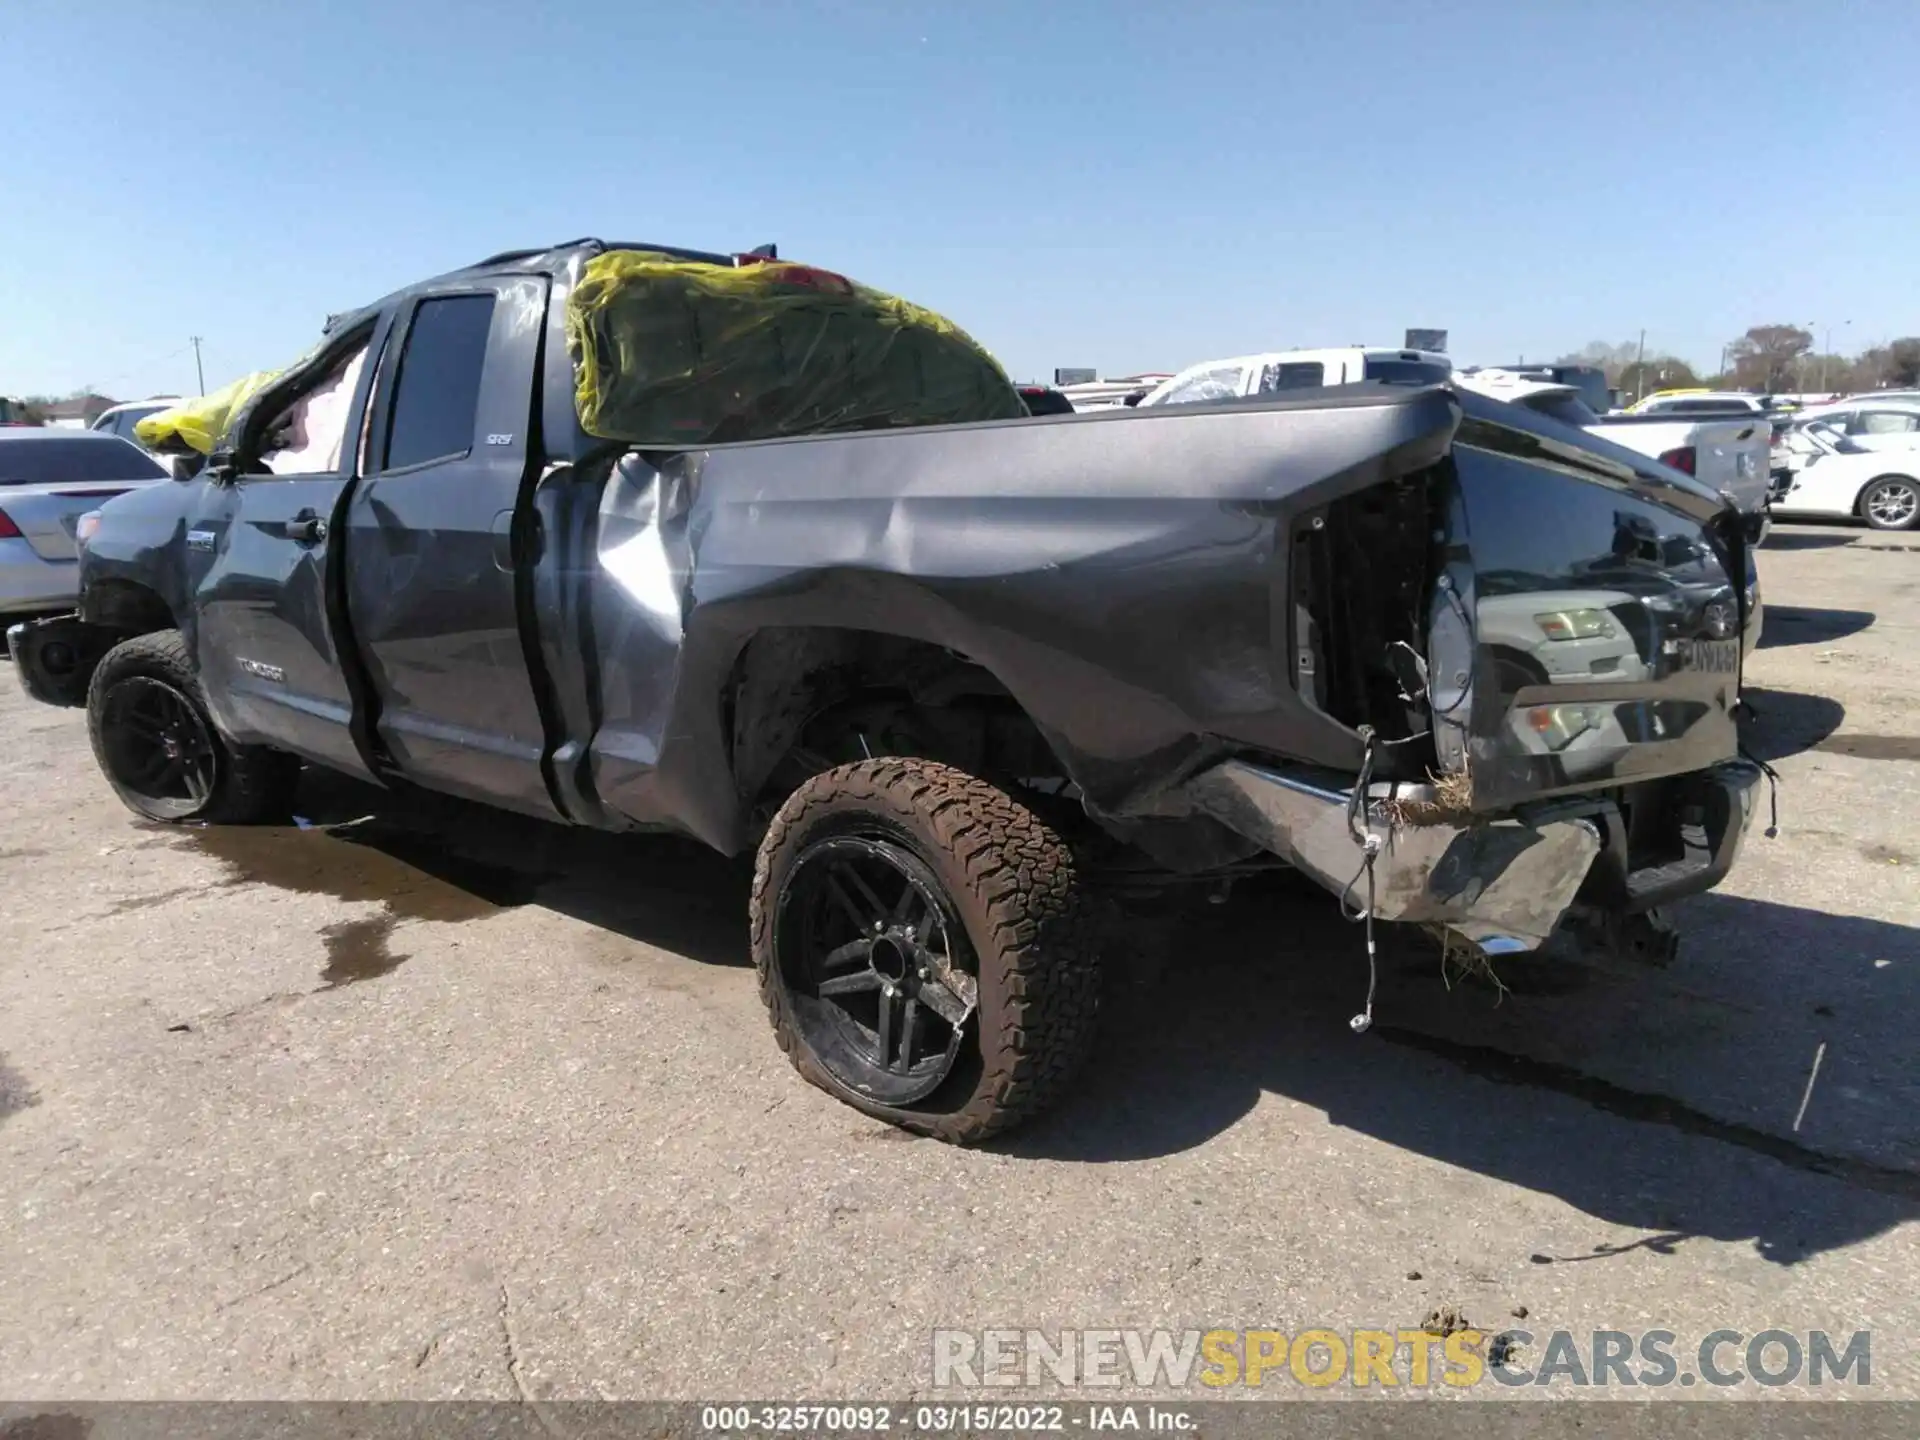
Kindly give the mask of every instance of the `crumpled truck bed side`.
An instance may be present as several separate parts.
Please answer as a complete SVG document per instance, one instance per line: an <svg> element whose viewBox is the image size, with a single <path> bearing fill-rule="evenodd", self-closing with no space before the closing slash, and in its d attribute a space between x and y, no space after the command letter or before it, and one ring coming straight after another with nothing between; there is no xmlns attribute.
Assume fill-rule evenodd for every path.
<svg viewBox="0 0 1920 1440"><path fill-rule="evenodd" d="M536 498L548 543L535 580L545 653L566 731L555 758L607 810L631 823L672 825L731 852L749 842L725 716L725 690L743 646L770 628L834 627L881 632L949 648L994 674L1036 722L1096 813L1149 811L1161 793L1232 747L1354 770L1361 750L1353 732L1305 699L1289 671L1288 540L1294 516L1341 495L1422 469L1444 456L1460 414L1446 391L1428 390L826 437L621 457L598 490L565 469L548 476Z"/></svg>

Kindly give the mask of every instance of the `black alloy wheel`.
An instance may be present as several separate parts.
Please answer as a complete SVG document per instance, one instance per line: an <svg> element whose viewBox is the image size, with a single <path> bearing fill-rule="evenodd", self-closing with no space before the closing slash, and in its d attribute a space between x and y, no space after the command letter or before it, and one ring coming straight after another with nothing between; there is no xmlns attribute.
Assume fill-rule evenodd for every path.
<svg viewBox="0 0 1920 1440"><path fill-rule="evenodd" d="M97 762L120 799L139 815L162 822L257 823L284 818L295 794L301 764L294 756L262 745L234 743L217 726L200 677L179 631L165 630L125 639L111 647L92 670L86 693L89 735Z"/></svg>
<svg viewBox="0 0 1920 1440"><path fill-rule="evenodd" d="M103 696L103 762L119 788L145 801L150 813L190 814L205 806L219 779L219 748L197 706L174 686L148 675L132 675L116 681Z"/></svg>
<svg viewBox="0 0 1920 1440"><path fill-rule="evenodd" d="M1101 991L1095 903L1080 877L1076 852L1039 815L1001 788L951 766L918 757L884 756L826 769L799 786L775 812L757 854L749 918L754 959L777 1042L804 1078L853 1107L896 1126L953 1143L976 1143L1040 1113L1062 1095L1093 1046Z"/></svg>
<svg viewBox="0 0 1920 1440"><path fill-rule="evenodd" d="M773 940L778 964L791 990L796 1023L809 1047L839 1083L884 1105L906 1106L929 1097L952 1075L978 1004L978 981L963 930L929 868L896 839L868 829L819 840L801 853L788 873L776 905Z"/></svg>

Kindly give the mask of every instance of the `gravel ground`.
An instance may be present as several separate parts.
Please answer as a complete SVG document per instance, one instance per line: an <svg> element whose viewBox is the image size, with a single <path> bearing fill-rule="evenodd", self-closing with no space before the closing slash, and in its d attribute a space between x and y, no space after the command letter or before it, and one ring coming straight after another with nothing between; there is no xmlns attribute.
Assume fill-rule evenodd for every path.
<svg viewBox="0 0 1920 1440"><path fill-rule="evenodd" d="M1685 1347L1715 1329L1874 1330L1874 1394L1920 1397L1912 1340L1920 1309L1920 690L1920 538L1790 525L1762 552L1768 635L1752 662L1757 748L1781 772L1781 835L1750 844L1727 886L1676 911L1684 952L1665 972L1523 961L1507 994L1444 982L1427 951L1395 953L1369 1036L1348 1031L1365 983L1359 940L1325 901L1276 886L1213 909L1182 935L1161 987L1122 1019L1070 1104L1002 1144L969 1152L905 1138L803 1086L774 1047L746 963L743 870L679 843L601 837L310 780L304 828L177 832L137 825L96 775L80 714L34 706L0 676L0 770L11 803L0 836L0 1399L928 1396L934 1327L1408 1328L1449 1307L1480 1327L1676 1331Z"/></svg>

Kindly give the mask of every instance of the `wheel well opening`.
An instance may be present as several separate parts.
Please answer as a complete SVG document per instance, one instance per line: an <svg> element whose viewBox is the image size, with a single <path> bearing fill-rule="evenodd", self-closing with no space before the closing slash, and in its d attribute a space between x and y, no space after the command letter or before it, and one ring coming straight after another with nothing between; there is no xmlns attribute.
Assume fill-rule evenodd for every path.
<svg viewBox="0 0 1920 1440"><path fill-rule="evenodd" d="M960 653L936 644L877 632L817 627L779 627L760 632L743 648L727 690L727 721L735 778L741 798L760 815L769 815L800 783L836 765L887 752L938 760L1010 788L1045 795L1067 795L1072 785L1066 769L1037 724L993 673Z"/></svg>
<svg viewBox="0 0 1920 1440"><path fill-rule="evenodd" d="M759 632L742 651L724 695L737 791L755 832L763 830L786 799L813 777L842 764L888 755L937 760L978 777L1012 795L1076 847L1096 884L1115 896L1156 895L1168 885L1274 867L1278 860L1257 857L1257 846L1208 817L1122 819L1089 813L1077 783L1042 729L990 670L948 647L874 632L813 627L781 627Z"/></svg>
<svg viewBox="0 0 1920 1440"><path fill-rule="evenodd" d="M166 602L154 591L134 581L122 580L104 580L89 585L82 596L80 612L84 621L116 632L123 638L176 628L176 620Z"/></svg>

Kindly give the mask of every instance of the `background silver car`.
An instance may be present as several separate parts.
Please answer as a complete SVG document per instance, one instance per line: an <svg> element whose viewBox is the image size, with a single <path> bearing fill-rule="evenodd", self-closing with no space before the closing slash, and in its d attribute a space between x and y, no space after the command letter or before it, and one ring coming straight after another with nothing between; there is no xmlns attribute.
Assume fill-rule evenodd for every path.
<svg viewBox="0 0 1920 1440"><path fill-rule="evenodd" d="M59 429L0 429L0 616L27 615L70 608L77 600L78 565L75 529L80 517L126 491L168 481L171 475L150 453L112 434Z"/></svg>

